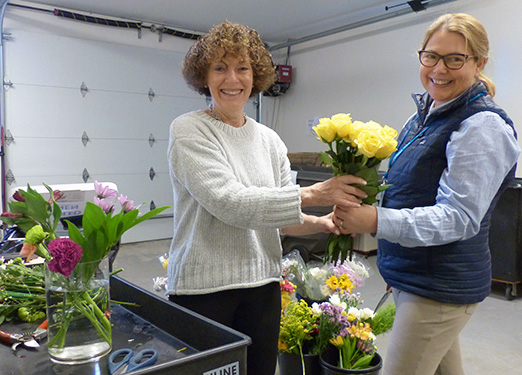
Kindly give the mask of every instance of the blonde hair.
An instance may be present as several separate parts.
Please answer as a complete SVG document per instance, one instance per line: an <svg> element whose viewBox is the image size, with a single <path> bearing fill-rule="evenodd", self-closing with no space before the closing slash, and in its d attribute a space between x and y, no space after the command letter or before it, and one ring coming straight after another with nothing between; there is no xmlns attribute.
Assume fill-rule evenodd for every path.
<svg viewBox="0 0 522 375"><path fill-rule="evenodd" d="M183 62L182 73L186 81L194 90L203 95L210 96L210 92L207 86L207 77L210 64L228 54L237 57L247 57L253 69L253 87L251 97L268 89L276 80L275 66L270 53L256 31L244 25L231 23L224 20L220 25L212 27L208 33L200 37L190 48Z"/></svg>
<svg viewBox="0 0 522 375"><path fill-rule="evenodd" d="M489 41L487 33L482 23L475 18L467 14L461 13L447 14L441 16L434 22L430 26L426 32L422 44L421 49L425 48L428 42L435 32L442 30L458 33L464 37L466 44L471 50L476 59L479 63L489 58ZM496 87L492 80L481 72L477 78L480 81L484 84L489 95L493 98L496 92Z"/></svg>

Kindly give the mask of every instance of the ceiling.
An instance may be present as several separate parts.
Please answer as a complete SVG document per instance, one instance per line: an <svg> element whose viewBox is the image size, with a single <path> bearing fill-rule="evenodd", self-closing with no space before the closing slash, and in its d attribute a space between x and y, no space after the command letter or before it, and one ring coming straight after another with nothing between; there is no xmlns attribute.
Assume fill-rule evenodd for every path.
<svg viewBox="0 0 522 375"><path fill-rule="evenodd" d="M389 0L38 0L16 1L10 2L32 6L49 6L71 11L75 11L97 16L103 15L111 18L145 22L199 34L208 31L210 27L226 19L232 22L243 23L257 30L264 41L270 44L285 42L292 39L298 39L335 29L370 18L383 16L393 12L411 10L409 3L421 3L421 1ZM430 1L422 0L422 4Z"/></svg>

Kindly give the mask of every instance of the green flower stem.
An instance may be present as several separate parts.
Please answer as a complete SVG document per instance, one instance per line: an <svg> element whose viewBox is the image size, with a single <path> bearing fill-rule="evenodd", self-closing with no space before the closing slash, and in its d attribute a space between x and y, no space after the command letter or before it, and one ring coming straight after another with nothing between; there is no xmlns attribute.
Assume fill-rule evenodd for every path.
<svg viewBox="0 0 522 375"><path fill-rule="evenodd" d="M109 276L113 276L125 270L123 268L119 268L119 269L112 271L109 275Z"/></svg>
<svg viewBox="0 0 522 375"><path fill-rule="evenodd" d="M115 303L120 305L127 306L139 307L142 305L136 304L138 303L128 302L112 300L112 298L110 301L111 303Z"/></svg>
<svg viewBox="0 0 522 375"><path fill-rule="evenodd" d="M105 314L94 301L91 297L87 291L83 292L82 297L92 308L96 316L102 324L106 331L110 332L111 328L111 324L106 315ZM109 335L109 340L106 340L110 343L113 341Z"/></svg>
<svg viewBox="0 0 522 375"><path fill-rule="evenodd" d="M41 295L46 292L44 291L46 290L39 291L43 288L38 288L32 289L26 292L27 288L22 286L18 287L17 287L13 285L11 290L10 290L4 292L7 296L15 298L30 299L39 299L44 301L45 299L45 295ZM23 291L19 291L15 289L20 289ZM36 293L31 293L34 292Z"/></svg>
<svg viewBox="0 0 522 375"><path fill-rule="evenodd" d="M111 331L107 332L107 328L103 322L103 320L101 326L99 320L94 312L95 308L94 306L87 302L82 300L78 302L76 306L83 315L86 316L96 329L99 335L107 342L112 345L112 338L110 332Z"/></svg>
<svg viewBox="0 0 522 375"><path fill-rule="evenodd" d="M304 358L302 349L302 345L299 345L300 356L301 358L302 367L302 371L303 375L306 375L305 366Z"/></svg>
<svg viewBox="0 0 522 375"><path fill-rule="evenodd" d="M47 249L44 245L43 243L39 243L37 247L36 254L44 258L46 262L49 262L51 259L51 257ZM51 238L51 236L48 237Z"/></svg>
<svg viewBox="0 0 522 375"><path fill-rule="evenodd" d="M67 304L66 301L66 297L64 293L64 300L62 304L61 314L60 327L56 334L53 338L48 344L49 347L58 346L56 347L62 348L65 344L65 338L72 316L66 313L66 309L65 308Z"/></svg>
<svg viewBox="0 0 522 375"><path fill-rule="evenodd" d="M104 340L112 344L112 338L110 332L110 323L105 315L99 308L86 290L78 295L75 293L75 304L82 314L89 319L100 335Z"/></svg>
<svg viewBox="0 0 522 375"><path fill-rule="evenodd" d="M62 314L61 325L57 333L49 343L49 347L56 346L60 348L65 345L65 338L72 318L72 314L68 312L67 305L71 308L75 308L92 323L100 336L112 346L111 324L103 312L89 294L87 290L79 293L70 293L70 301L68 302L64 301L62 305Z"/></svg>
<svg viewBox="0 0 522 375"><path fill-rule="evenodd" d="M36 297L41 294L45 294L45 288L37 286L33 286L16 284L6 284L2 284L10 290L5 292L7 293L14 292L21 292L20 297L24 294L31 298Z"/></svg>

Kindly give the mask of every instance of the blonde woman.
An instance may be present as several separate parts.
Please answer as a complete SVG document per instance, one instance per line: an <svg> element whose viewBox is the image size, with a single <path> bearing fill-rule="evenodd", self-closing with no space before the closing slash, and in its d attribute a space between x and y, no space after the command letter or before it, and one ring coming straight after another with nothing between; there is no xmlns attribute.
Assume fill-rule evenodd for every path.
<svg viewBox="0 0 522 375"><path fill-rule="evenodd" d="M467 14L447 14L436 20L429 28L419 51L420 79L426 91L423 95L414 96L418 111L407 121L399 137L398 150L390 159L387 181L391 186L384 194L381 207L364 206L354 209L336 208L334 222L343 224L342 233L374 233L379 240L377 265L384 279L392 288L397 308L396 318L388 345L383 370L383 375L464 375L458 336L478 304L489 295L491 280L491 266L488 242L489 218L498 198L513 177L520 152L511 118L491 99L495 93L494 83L481 73L488 60L489 43L486 31L479 21Z"/></svg>

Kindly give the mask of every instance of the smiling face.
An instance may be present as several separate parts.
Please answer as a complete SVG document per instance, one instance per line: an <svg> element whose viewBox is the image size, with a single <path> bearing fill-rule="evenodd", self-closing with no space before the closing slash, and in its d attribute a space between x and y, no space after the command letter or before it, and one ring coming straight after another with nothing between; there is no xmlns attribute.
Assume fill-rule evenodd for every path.
<svg viewBox="0 0 522 375"><path fill-rule="evenodd" d="M238 113L243 114L244 106L248 100L252 91L253 81L253 71L250 63L246 58L226 55L221 58L211 63L209 69L207 77L207 84L212 97L212 104L215 111L221 114L231 114Z"/></svg>
<svg viewBox="0 0 522 375"><path fill-rule="evenodd" d="M477 59L470 57L461 69L457 70L450 70L445 65L443 59L440 59L434 67L426 67L421 64L420 71L420 80L425 89L435 102L435 107L443 104L457 97L475 83L486 62L485 58L478 64ZM444 30L439 30L434 33L428 41L423 49L429 51L434 52L442 56L453 53L465 54L470 56L474 55L472 51L467 47L465 38L461 35L455 32L451 32Z"/></svg>

